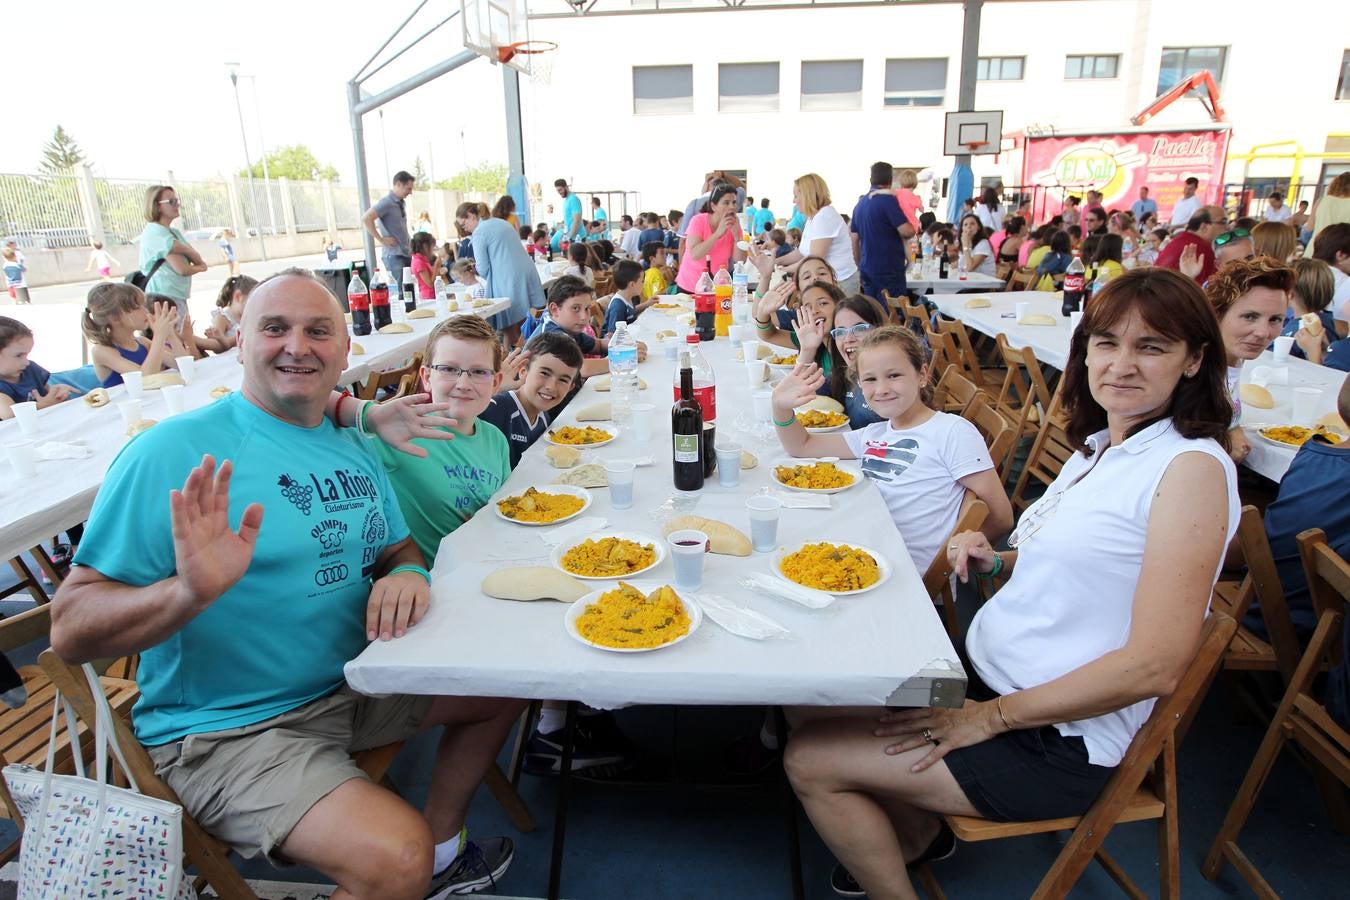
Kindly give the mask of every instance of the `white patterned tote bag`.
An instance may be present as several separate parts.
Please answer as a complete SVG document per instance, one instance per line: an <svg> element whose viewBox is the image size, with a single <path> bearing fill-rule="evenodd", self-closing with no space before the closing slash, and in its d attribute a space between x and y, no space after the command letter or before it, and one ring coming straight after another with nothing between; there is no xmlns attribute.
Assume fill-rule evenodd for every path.
<svg viewBox="0 0 1350 900"><path fill-rule="evenodd" d="M94 670L87 664L82 668L98 710L95 725L96 767L88 778L79 753L73 753L77 775L54 774L54 757L60 712L63 708L72 746L78 747L74 714L68 702L57 692L45 771L24 765L7 765L2 772L25 823L19 863L18 900L68 900L117 897L141 900L192 900L196 895L189 878L183 873L181 833L182 811L179 805L140 794L126 764L112 725L112 713ZM108 784L107 750L109 746L133 786L130 790Z"/></svg>

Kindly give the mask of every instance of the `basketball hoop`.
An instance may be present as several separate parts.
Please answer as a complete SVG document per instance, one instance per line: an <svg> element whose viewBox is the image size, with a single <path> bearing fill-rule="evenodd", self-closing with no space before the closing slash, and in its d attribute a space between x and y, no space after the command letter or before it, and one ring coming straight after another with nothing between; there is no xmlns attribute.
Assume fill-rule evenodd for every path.
<svg viewBox="0 0 1350 900"><path fill-rule="evenodd" d="M517 55L539 54L558 49L555 42L543 40L526 40L498 47L497 52L498 61L503 64L507 63Z"/></svg>
<svg viewBox="0 0 1350 900"><path fill-rule="evenodd" d="M980 149L985 146L988 142L984 141L973 141L964 143L970 156L978 153Z"/></svg>

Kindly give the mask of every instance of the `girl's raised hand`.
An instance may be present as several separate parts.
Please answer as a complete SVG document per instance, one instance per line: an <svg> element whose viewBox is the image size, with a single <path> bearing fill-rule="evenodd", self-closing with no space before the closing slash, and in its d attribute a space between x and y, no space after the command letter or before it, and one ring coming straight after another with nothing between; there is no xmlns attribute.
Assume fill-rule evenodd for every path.
<svg viewBox="0 0 1350 900"><path fill-rule="evenodd" d="M825 377L819 366L812 362L798 364L787 376L782 379L774 389L772 398L775 408L794 409L804 405L816 397L818 389L824 385Z"/></svg>
<svg viewBox="0 0 1350 900"><path fill-rule="evenodd" d="M817 349L824 345L825 331L823 322L818 324L814 313L803 306L798 308L793 325L793 331L797 334L799 343L799 359L813 359Z"/></svg>

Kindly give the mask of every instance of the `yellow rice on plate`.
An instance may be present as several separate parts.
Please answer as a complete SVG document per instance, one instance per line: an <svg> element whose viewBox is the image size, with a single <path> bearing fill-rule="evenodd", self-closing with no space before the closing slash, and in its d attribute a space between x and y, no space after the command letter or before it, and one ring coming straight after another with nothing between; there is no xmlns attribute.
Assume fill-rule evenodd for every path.
<svg viewBox="0 0 1350 900"><path fill-rule="evenodd" d="M807 587L834 592L861 590L877 583L882 576L876 560L868 553L850 546L820 542L805 545L799 550L782 558L780 568L783 575L792 581Z"/></svg>
<svg viewBox="0 0 1350 900"><path fill-rule="evenodd" d="M654 544L643 544L623 538L606 537L598 540L587 539L567 550L561 559L563 569L570 573L592 578L618 577L632 574L650 567L656 560Z"/></svg>
<svg viewBox="0 0 1350 900"><path fill-rule="evenodd" d="M791 355L778 355L770 357L767 361L772 365L796 365L798 361L798 357L795 353Z"/></svg>
<svg viewBox="0 0 1350 900"><path fill-rule="evenodd" d="M817 410L812 409L797 413L795 417L802 426L808 428L831 428L846 424L849 420L847 415L843 413Z"/></svg>
<svg viewBox="0 0 1350 900"><path fill-rule="evenodd" d="M610 440L614 435L607 431L590 426L564 426L549 432L551 438L555 443L570 445L582 445L602 442Z"/></svg>
<svg viewBox="0 0 1350 900"><path fill-rule="evenodd" d="M536 523L547 523L572 515L581 509L586 502L581 498L570 494L556 494L539 491L531 486L521 495L506 498L498 502L498 508L504 516L518 521Z"/></svg>
<svg viewBox="0 0 1350 900"><path fill-rule="evenodd" d="M673 642L689 631L691 620L679 597L671 587L663 586L646 596L633 586L621 581L617 588L603 593L596 602L589 605L575 621L576 632L592 643L614 648L653 648Z"/></svg>
<svg viewBox="0 0 1350 900"><path fill-rule="evenodd" d="M779 482L787 486L808 489L829 489L843 487L853 484L856 478L850 473L839 468L833 463L821 462L812 464L789 466L775 466L775 473Z"/></svg>
<svg viewBox="0 0 1350 900"><path fill-rule="evenodd" d="M1291 425L1287 426L1272 426L1259 429L1264 437L1274 441L1292 446L1301 446L1315 435L1321 435L1336 442L1344 441L1344 436L1322 425L1312 428Z"/></svg>

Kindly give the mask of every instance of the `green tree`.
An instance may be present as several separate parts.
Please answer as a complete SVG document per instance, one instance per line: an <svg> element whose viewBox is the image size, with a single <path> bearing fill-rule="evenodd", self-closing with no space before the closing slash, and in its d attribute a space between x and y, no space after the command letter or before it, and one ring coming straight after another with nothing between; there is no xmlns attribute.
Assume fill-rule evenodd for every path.
<svg viewBox="0 0 1350 900"><path fill-rule="evenodd" d="M42 152L43 156L40 166L42 173L50 176L71 174L74 168L85 160L86 156L72 137L58 124L55 129L52 139L45 145Z"/></svg>
<svg viewBox="0 0 1350 900"><path fill-rule="evenodd" d="M412 172L414 179L416 190L423 191L430 189L431 184L419 155L415 160Z"/></svg>
<svg viewBox="0 0 1350 900"><path fill-rule="evenodd" d="M273 178L283 177L296 181L338 180L338 172L332 165L321 164L311 149L301 144L280 147L267 155L267 174ZM262 178L264 174L262 160L253 163L252 174L254 178ZM239 173L241 177L247 177L249 173L247 169L241 169Z"/></svg>
<svg viewBox="0 0 1350 900"><path fill-rule="evenodd" d="M486 161L482 161L468 169L446 179L438 180L435 184L436 188L461 191L501 193L505 193L508 170L507 165L490 163Z"/></svg>

